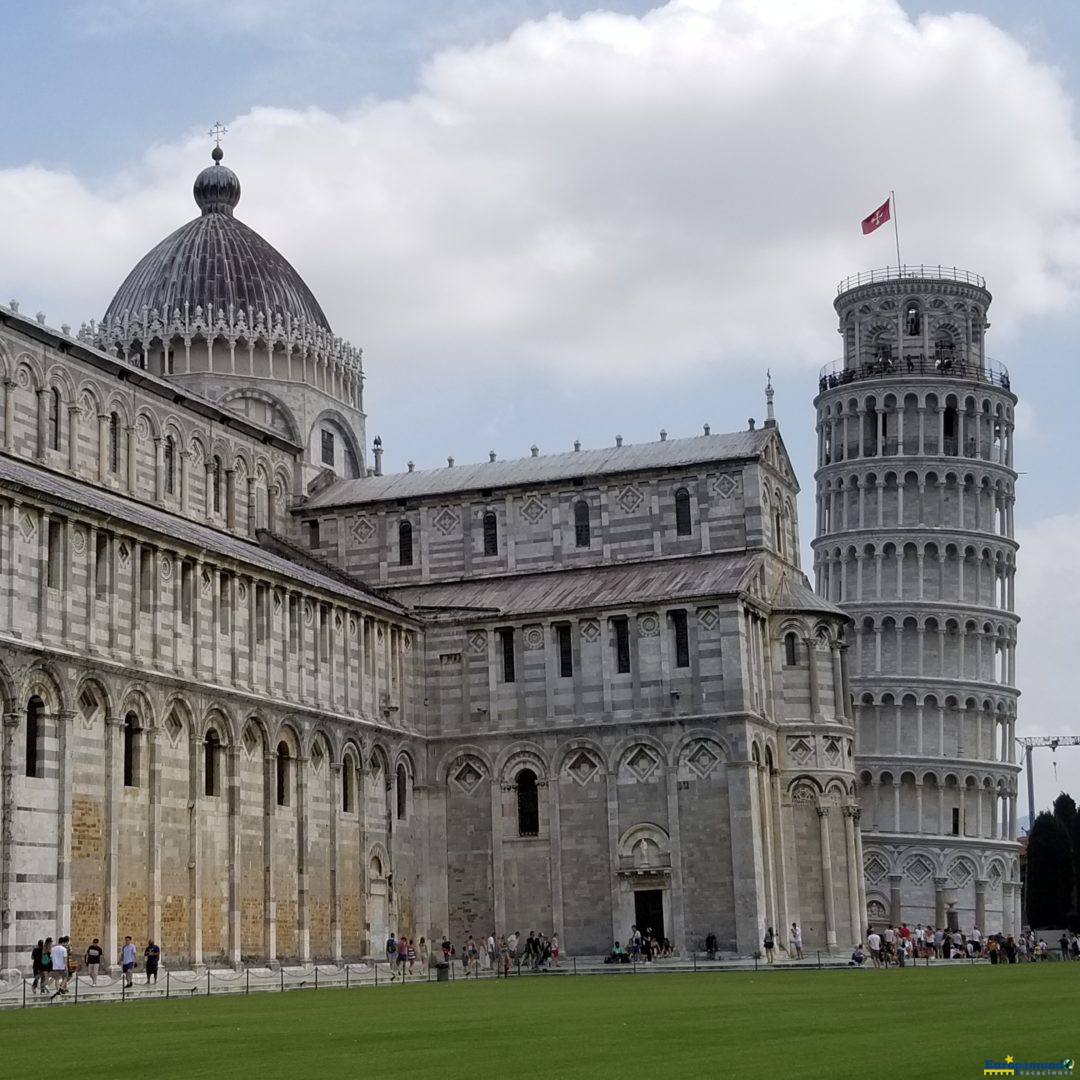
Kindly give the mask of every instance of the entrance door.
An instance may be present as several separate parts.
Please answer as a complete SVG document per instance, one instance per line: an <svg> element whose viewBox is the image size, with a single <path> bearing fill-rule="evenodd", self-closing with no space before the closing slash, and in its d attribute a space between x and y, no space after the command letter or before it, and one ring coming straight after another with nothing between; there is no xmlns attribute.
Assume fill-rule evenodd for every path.
<svg viewBox="0 0 1080 1080"><path fill-rule="evenodd" d="M635 921L644 938L647 931L651 930L653 935L658 941L662 942L665 936L663 910L663 890L655 889L651 890L638 890L634 891L635 905Z"/></svg>

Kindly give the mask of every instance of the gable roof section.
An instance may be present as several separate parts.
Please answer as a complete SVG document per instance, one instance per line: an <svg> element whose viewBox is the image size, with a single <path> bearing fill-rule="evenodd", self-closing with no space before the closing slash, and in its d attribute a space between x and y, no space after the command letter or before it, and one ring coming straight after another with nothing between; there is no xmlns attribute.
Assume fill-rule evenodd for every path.
<svg viewBox="0 0 1080 1080"><path fill-rule="evenodd" d="M424 614L436 608L451 611L472 610L477 618L528 615L659 604L735 595L742 591L762 556L742 552L734 554L699 556L589 568L552 571L419 586L407 586L393 591L393 597Z"/></svg>
<svg viewBox="0 0 1080 1080"><path fill-rule="evenodd" d="M771 435L767 429L723 434L713 434L687 438L523 458L337 481L309 499L302 509L308 510L392 500L402 500L488 489L528 486L571 479L757 458Z"/></svg>
<svg viewBox="0 0 1080 1080"><path fill-rule="evenodd" d="M408 617L407 612L392 600L347 584L330 575L280 556L253 543L109 491L41 469L25 462L0 455L0 485L24 491L28 496L54 501L76 510L86 509L113 519L118 523L156 535L164 547L171 540L177 544L213 553L222 558L229 559L371 608L377 608L398 617Z"/></svg>

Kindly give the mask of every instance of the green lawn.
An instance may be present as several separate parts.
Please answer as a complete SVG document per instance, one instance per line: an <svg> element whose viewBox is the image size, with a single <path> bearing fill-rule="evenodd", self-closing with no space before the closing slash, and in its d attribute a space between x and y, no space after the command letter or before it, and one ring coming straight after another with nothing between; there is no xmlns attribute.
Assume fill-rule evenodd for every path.
<svg viewBox="0 0 1080 1080"><path fill-rule="evenodd" d="M83 1079L143 1075L157 1080L226 1077L230 1080L323 1077L550 1077L562 1080L599 1077L773 1077L789 1075L811 1078L920 1077L981 1078L984 1058L1013 1054L1018 1061L1080 1057L1080 1029L1076 1009L1080 964L1056 964L875 971L829 970L520 978L345 991L327 990L120 1004L64 1005L0 1013L0 1075L13 1078L52 1074L59 1068Z"/></svg>

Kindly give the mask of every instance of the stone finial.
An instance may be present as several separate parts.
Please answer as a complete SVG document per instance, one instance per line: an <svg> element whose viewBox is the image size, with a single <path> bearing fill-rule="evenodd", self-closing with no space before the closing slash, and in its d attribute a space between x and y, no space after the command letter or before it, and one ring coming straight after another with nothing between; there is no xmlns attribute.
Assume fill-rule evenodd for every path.
<svg viewBox="0 0 1080 1080"><path fill-rule="evenodd" d="M531 451L531 456L535 458L539 456L539 447L535 444L533 444L530 449Z"/></svg>
<svg viewBox="0 0 1080 1080"><path fill-rule="evenodd" d="M620 433L615 436L616 447L622 447L623 443L623 437Z"/></svg>
<svg viewBox="0 0 1080 1080"><path fill-rule="evenodd" d="M767 407L767 417L765 423L765 427L775 427L776 423L774 411L774 390L771 381L771 370L767 369L767 382L765 392Z"/></svg>
<svg viewBox="0 0 1080 1080"><path fill-rule="evenodd" d="M449 468L454 468L455 460L453 456L448 456L447 460Z"/></svg>
<svg viewBox="0 0 1080 1080"><path fill-rule="evenodd" d="M383 449L381 437L377 435L373 441L374 469L374 476L383 476L382 461Z"/></svg>
<svg viewBox="0 0 1080 1080"><path fill-rule="evenodd" d="M407 472L411 473L415 471L415 463L411 460L407 462Z"/></svg>
<svg viewBox="0 0 1080 1080"><path fill-rule="evenodd" d="M46 321L46 314L42 311L38 311L36 314L36 321L41 325L45 325Z"/></svg>
<svg viewBox="0 0 1080 1080"><path fill-rule="evenodd" d="M573 444L575 452L580 452L581 448L581 440L574 440L574 444Z"/></svg>
<svg viewBox="0 0 1080 1080"><path fill-rule="evenodd" d="M65 323L61 325L61 331L64 336L71 336L71 328L70 324Z"/></svg>
<svg viewBox="0 0 1080 1080"><path fill-rule="evenodd" d="M754 431L756 422L754 418L748 418L748 431Z"/></svg>
<svg viewBox="0 0 1080 1080"><path fill-rule="evenodd" d="M667 442L667 432L665 429L661 429L659 434L660 442Z"/></svg>
<svg viewBox="0 0 1080 1080"><path fill-rule="evenodd" d="M497 455L495 451L491 450L489 453L489 463L495 463Z"/></svg>
<svg viewBox="0 0 1080 1080"><path fill-rule="evenodd" d="M709 422L703 425L703 434L706 436L710 435L710 431L711 431Z"/></svg>
<svg viewBox="0 0 1080 1080"><path fill-rule="evenodd" d="M13 313L18 313L19 309L19 301L13 298L9 300L8 306Z"/></svg>

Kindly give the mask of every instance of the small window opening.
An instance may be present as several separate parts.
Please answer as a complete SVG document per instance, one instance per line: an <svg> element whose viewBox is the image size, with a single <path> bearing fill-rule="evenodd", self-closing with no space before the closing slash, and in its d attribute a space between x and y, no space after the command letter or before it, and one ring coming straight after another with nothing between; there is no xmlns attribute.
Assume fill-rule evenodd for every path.
<svg viewBox="0 0 1080 1080"><path fill-rule="evenodd" d="M186 561L181 564L181 618L183 623L190 624L192 619L193 587L193 565Z"/></svg>
<svg viewBox="0 0 1080 1080"><path fill-rule="evenodd" d="M268 610L267 597L268 588L264 585L259 584L255 586L256 609L255 614L255 633L257 643L263 643L267 635L267 614Z"/></svg>
<svg viewBox="0 0 1080 1080"><path fill-rule="evenodd" d="M137 716L133 713L127 713L124 723L123 770L123 786L128 787L138 787L139 762L138 758L140 726Z"/></svg>
<svg viewBox="0 0 1080 1080"><path fill-rule="evenodd" d="M317 520L309 520L307 523L309 548L316 549L320 546L320 522Z"/></svg>
<svg viewBox="0 0 1080 1080"><path fill-rule="evenodd" d="M408 780L407 771L404 765L399 763L396 772L396 812L398 820L403 821L406 819L407 802L407 782Z"/></svg>
<svg viewBox="0 0 1080 1080"><path fill-rule="evenodd" d="M556 628L559 658L560 677L568 678L573 676L573 658L571 628L568 624L560 624Z"/></svg>
<svg viewBox="0 0 1080 1080"><path fill-rule="evenodd" d="M516 678L515 663L515 645L513 628L497 630L502 664L503 683L514 683Z"/></svg>
<svg viewBox="0 0 1080 1080"><path fill-rule="evenodd" d="M488 511L483 516L483 539L485 556L494 556L498 554L498 531L497 518L494 512Z"/></svg>
<svg viewBox="0 0 1080 1080"><path fill-rule="evenodd" d="M951 816L951 835L960 835L960 811L958 807L952 809Z"/></svg>
<svg viewBox="0 0 1080 1080"><path fill-rule="evenodd" d="M163 458L164 456L164 490L167 495L175 495L176 464L175 441L170 434L165 440Z"/></svg>
<svg viewBox="0 0 1080 1080"><path fill-rule="evenodd" d="M624 674L629 673L631 669L629 629L629 620L624 616L613 619L614 638L615 636L616 667L617 673Z"/></svg>
<svg viewBox="0 0 1080 1080"><path fill-rule="evenodd" d="M688 536L692 534L692 527L689 491L685 488L680 488L675 495L676 529L677 536Z"/></svg>
<svg viewBox="0 0 1080 1080"><path fill-rule="evenodd" d="M905 310L905 332L907 336L915 337L921 335L921 313L919 305L914 302L909 302Z"/></svg>
<svg viewBox="0 0 1080 1080"><path fill-rule="evenodd" d="M49 391L48 416L48 446L53 450L60 450L62 434L61 410L62 406L60 393L59 389L54 387Z"/></svg>
<svg viewBox="0 0 1080 1080"><path fill-rule="evenodd" d="M413 563L413 535L412 526L409 521L400 521L399 526L399 565L410 567Z"/></svg>
<svg viewBox="0 0 1080 1080"><path fill-rule="evenodd" d="M154 583L152 571L152 551L145 546L140 549L139 567L140 581L140 611L145 612L150 612L153 606L154 588Z"/></svg>
<svg viewBox="0 0 1080 1080"><path fill-rule="evenodd" d="M222 465L220 457L214 455L212 466L212 504L213 512L220 513L222 506Z"/></svg>
<svg viewBox="0 0 1080 1080"><path fill-rule="evenodd" d="M120 419L118 413L112 411L109 422L109 471L115 474L120 472Z"/></svg>
<svg viewBox="0 0 1080 1080"><path fill-rule="evenodd" d="M355 805L355 767L351 758L346 757L343 764L342 773L342 808L344 813L353 813Z"/></svg>
<svg viewBox="0 0 1080 1080"><path fill-rule="evenodd" d="M796 666L798 663L798 652L797 637L794 632L790 632L785 635L784 642L784 662L786 666Z"/></svg>
<svg viewBox="0 0 1080 1080"><path fill-rule="evenodd" d="M671 615L673 630L675 653L675 667L680 668L690 667L690 659L688 635L688 620L686 611L673 611Z"/></svg>
<svg viewBox="0 0 1080 1080"><path fill-rule="evenodd" d="M219 774L220 756L220 738L216 730L211 728L206 735L204 743L204 795L209 796L216 796L220 794Z"/></svg>
<svg viewBox="0 0 1080 1080"><path fill-rule="evenodd" d="M25 765L25 773L27 777L41 778L44 774L43 768L44 760L43 746L44 736L44 701L36 695L29 699L26 712Z"/></svg>
<svg viewBox="0 0 1080 1080"><path fill-rule="evenodd" d="M335 462L335 442L334 433L324 428L321 432L321 459L323 464L332 467Z"/></svg>
<svg viewBox="0 0 1080 1080"><path fill-rule="evenodd" d="M584 500L580 500L574 505L575 527L575 539L577 548L587 548L591 546L590 505Z"/></svg>
<svg viewBox="0 0 1080 1080"><path fill-rule="evenodd" d="M48 527L47 556L47 586L51 588L60 588L62 579L63 533L63 522L54 518L49 520Z"/></svg>
<svg viewBox="0 0 1080 1080"><path fill-rule="evenodd" d="M288 745L283 741L278 744L277 751L276 774L276 802L278 806L289 806L290 768L290 754Z"/></svg>
<svg viewBox="0 0 1080 1080"><path fill-rule="evenodd" d="M99 599L107 598L109 582L109 567L110 539L108 535L103 533L98 533L96 538L95 555L95 596Z"/></svg>
<svg viewBox="0 0 1080 1080"><path fill-rule="evenodd" d="M531 769L523 769L518 774L516 780L517 813L518 819L518 835L524 837L530 837L539 835L539 806L537 776Z"/></svg>

